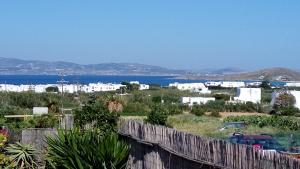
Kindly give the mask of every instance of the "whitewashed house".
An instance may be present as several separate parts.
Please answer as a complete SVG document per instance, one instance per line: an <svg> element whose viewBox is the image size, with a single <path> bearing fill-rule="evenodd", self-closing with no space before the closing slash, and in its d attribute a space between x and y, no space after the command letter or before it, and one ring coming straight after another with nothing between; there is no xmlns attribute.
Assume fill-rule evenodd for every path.
<svg viewBox="0 0 300 169"><path fill-rule="evenodd" d="M250 82L246 83L246 85L247 86L252 87L250 86L254 87L258 87L263 83L261 82Z"/></svg>
<svg viewBox="0 0 300 169"><path fill-rule="evenodd" d="M110 91L115 91L121 88L122 87L126 87L126 85L118 84L106 83L108 84L100 83L91 83L88 85L83 86L83 91L87 93L97 92Z"/></svg>
<svg viewBox="0 0 300 169"><path fill-rule="evenodd" d="M139 85L140 84L139 81L131 81L128 83L133 84Z"/></svg>
<svg viewBox="0 0 300 169"><path fill-rule="evenodd" d="M225 81L221 83L221 87L228 88L238 88L245 87L245 85L246 87L245 82L231 81Z"/></svg>
<svg viewBox="0 0 300 169"><path fill-rule="evenodd" d="M190 90L193 92L201 94L211 94L211 91L207 88L206 87L199 90L199 89Z"/></svg>
<svg viewBox="0 0 300 169"><path fill-rule="evenodd" d="M178 83L177 82L169 84L169 87L174 87L180 90L192 90L206 88L204 84L205 83Z"/></svg>
<svg viewBox="0 0 300 169"><path fill-rule="evenodd" d="M201 104L205 104L209 101L215 101L215 98L211 97L181 97L181 102L182 104L186 104L190 106L194 106L192 105L197 104L199 105Z"/></svg>
<svg viewBox="0 0 300 169"><path fill-rule="evenodd" d="M210 87L216 87L221 86L222 82L210 81L208 82L207 83L206 81L205 86Z"/></svg>
<svg viewBox="0 0 300 169"><path fill-rule="evenodd" d="M150 89L150 85L144 84L142 84L138 81L131 81L128 83L132 84L139 85L139 90L149 90Z"/></svg>
<svg viewBox="0 0 300 169"><path fill-rule="evenodd" d="M238 88L237 91L237 97L234 97L234 101L243 102L262 103L261 102L261 88Z"/></svg>
<svg viewBox="0 0 300 169"><path fill-rule="evenodd" d="M63 85L63 88L62 87L62 85L56 85L56 87L58 87L59 92L62 92L62 89L63 89L64 94L65 93L76 93L81 91L82 90L82 86L77 84L65 84L67 85Z"/></svg>
<svg viewBox="0 0 300 169"><path fill-rule="evenodd" d="M300 87L300 82L289 82L284 85L287 87Z"/></svg>
<svg viewBox="0 0 300 169"><path fill-rule="evenodd" d="M149 90L150 88L150 86L145 84L140 84L139 86L139 90Z"/></svg>
<svg viewBox="0 0 300 169"><path fill-rule="evenodd" d="M34 85L34 87L33 87L35 92L38 93L42 93L46 92L46 87L47 89L48 85Z"/></svg>

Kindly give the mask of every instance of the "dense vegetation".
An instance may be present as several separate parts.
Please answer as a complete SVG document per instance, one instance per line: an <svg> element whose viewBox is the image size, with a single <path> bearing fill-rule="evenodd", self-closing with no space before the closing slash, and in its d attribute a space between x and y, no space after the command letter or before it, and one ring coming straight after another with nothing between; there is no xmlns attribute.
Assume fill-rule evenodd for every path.
<svg viewBox="0 0 300 169"><path fill-rule="evenodd" d="M84 132L75 129L70 131L60 131L57 138L48 137L46 141L49 145L47 157L48 164L48 168L69 169L125 169L129 153L130 147L124 142L119 140L118 136L113 133L103 135L96 130L88 130Z"/></svg>
<svg viewBox="0 0 300 169"><path fill-rule="evenodd" d="M260 104L255 104L251 102L243 103L227 103L223 101L209 101L208 103L200 105L194 105L192 108L191 113L196 115L199 116L204 115L206 112L210 112L214 114L215 115L217 115L216 111L217 112L256 112L263 113L262 108Z"/></svg>
<svg viewBox="0 0 300 169"><path fill-rule="evenodd" d="M260 116L254 115L256 116L231 116L224 119L224 122L240 122L242 121L249 125L256 125L260 127L269 126L275 127L283 129L295 130L299 130L300 128L300 123L299 121L294 119L294 118L289 117L277 116Z"/></svg>

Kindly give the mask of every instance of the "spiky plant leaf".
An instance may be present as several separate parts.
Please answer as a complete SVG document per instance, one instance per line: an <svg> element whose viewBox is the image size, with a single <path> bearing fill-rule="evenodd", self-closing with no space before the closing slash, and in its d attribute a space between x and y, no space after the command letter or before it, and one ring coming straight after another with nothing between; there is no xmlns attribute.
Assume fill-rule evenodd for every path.
<svg viewBox="0 0 300 169"><path fill-rule="evenodd" d="M22 144L18 142L17 143L8 145L8 146L6 149L6 150L9 155L9 156L15 164L17 166L21 168L25 167L26 168L35 168L37 165L35 161L35 156L37 152L31 145L23 144Z"/></svg>
<svg viewBox="0 0 300 169"><path fill-rule="evenodd" d="M100 133L96 130L81 131L77 129L73 129L72 131L59 131L57 137L47 137L46 141L48 144L48 152L47 159L50 165L54 168L63 168L70 169L68 168L81 169L124 169L126 166L130 148L124 142L120 141L116 134L108 134L104 135Z"/></svg>

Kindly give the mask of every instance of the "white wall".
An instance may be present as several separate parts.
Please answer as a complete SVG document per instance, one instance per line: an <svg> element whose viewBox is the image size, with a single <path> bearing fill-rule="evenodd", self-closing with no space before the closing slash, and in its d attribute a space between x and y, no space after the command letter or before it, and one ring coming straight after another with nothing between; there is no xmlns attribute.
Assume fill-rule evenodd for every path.
<svg viewBox="0 0 300 169"><path fill-rule="evenodd" d="M288 84L287 82L285 86L288 87L300 87L300 82L289 82Z"/></svg>
<svg viewBox="0 0 300 169"><path fill-rule="evenodd" d="M33 107L33 115L37 115L48 114L48 107Z"/></svg>
<svg viewBox="0 0 300 169"><path fill-rule="evenodd" d="M140 84L139 86L139 90L149 90L150 88L150 86L145 84Z"/></svg>
<svg viewBox="0 0 300 169"><path fill-rule="evenodd" d="M244 102L261 103L261 88L238 88L237 91L237 97L234 97L234 100L237 101Z"/></svg>
<svg viewBox="0 0 300 169"><path fill-rule="evenodd" d="M223 83L222 81L221 87L228 88L234 88L245 87L245 85L246 87L245 82L241 82L231 81L233 82L229 81L224 81Z"/></svg>
<svg viewBox="0 0 300 169"><path fill-rule="evenodd" d="M170 86L168 87L175 87L180 90L192 90L206 88L204 84L202 83L172 83L168 85Z"/></svg>
<svg viewBox="0 0 300 169"><path fill-rule="evenodd" d="M188 104L189 106L193 106L195 104L205 104L209 101L215 101L215 98L211 97L181 97L181 103L184 104Z"/></svg>
<svg viewBox="0 0 300 169"><path fill-rule="evenodd" d="M210 81L211 82L206 82L205 85L208 86L215 86L213 87L221 86L222 82L218 82Z"/></svg>

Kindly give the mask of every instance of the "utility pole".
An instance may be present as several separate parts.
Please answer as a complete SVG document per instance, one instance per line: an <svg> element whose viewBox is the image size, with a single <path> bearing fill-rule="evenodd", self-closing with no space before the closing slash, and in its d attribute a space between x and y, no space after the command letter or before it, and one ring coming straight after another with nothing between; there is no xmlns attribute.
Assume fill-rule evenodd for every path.
<svg viewBox="0 0 300 169"><path fill-rule="evenodd" d="M64 78L65 75L63 71L62 70L59 74L60 78L60 80L56 82L59 83L61 86L61 113L64 114L63 100L64 96L64 83L68 83L68 81L65 81Z"/></svg>

